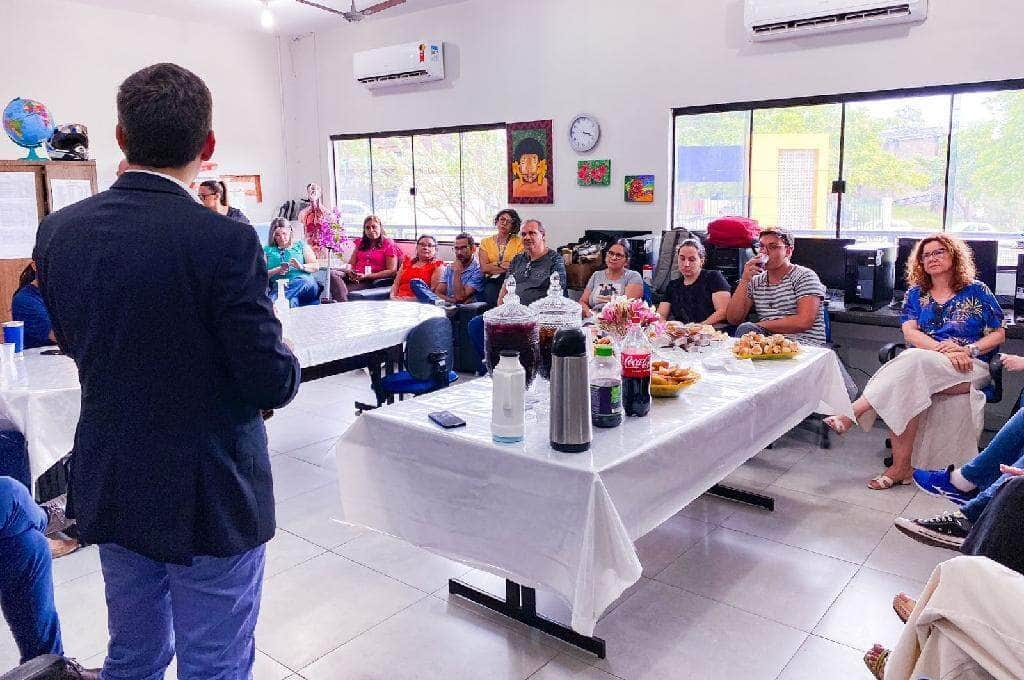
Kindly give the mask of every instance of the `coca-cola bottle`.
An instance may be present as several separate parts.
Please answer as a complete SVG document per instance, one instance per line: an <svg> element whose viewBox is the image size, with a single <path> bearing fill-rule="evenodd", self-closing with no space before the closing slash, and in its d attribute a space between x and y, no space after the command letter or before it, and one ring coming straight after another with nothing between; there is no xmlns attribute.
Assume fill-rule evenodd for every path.
<svg viewBox="0 0 1024 680"><path fill-rule="evenodd" d="M626 416L645 416L649 413L651 400L650 390L652 349L648 340L640 325L640 318L634 317L624 341L621 353L622 377L622 407Z"/></svg>

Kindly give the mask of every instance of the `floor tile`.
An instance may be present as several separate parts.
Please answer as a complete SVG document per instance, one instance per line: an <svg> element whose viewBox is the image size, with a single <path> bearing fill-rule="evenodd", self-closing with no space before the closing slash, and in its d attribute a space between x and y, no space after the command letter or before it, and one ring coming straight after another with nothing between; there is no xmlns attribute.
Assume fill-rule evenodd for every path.
<svg viewBox="0 0 1024 680"><path fill-rule="evenodd" d="M681 514L677 514L635 542L635 546L643 568L643 576L650 578L660 572L685 551L709 533L715 527L699 520L692 519Z"/></svg>
<svg viewBox="0 0 1024 680"><path fill-rule="evenodd" d="M527 680L616 680L616 677L565 654L559 654L531 676Z"/></svg>
<svg viewBox="0 0 1024 680"><path fill-rule="evenodd" d="M894 526L885 535L879 545L865 562L865 566L926 583L936 565L958 555L958 551L924 545L901 533Z"/></svg>
<svg viewBox="0 0 1024 680"><path fill-rule="evenodd" d="M805 631L811 631L856 572L857 565L745 534L718 528L684 554L658 575L657 580L745 610Z"/></svg>
<svg viewBox="0 0 1024 680"><path fill-rule="evenodd" d="M860 564L864 562L891 526L895 515L776 486L770 486L763 492L775 498L775 512L767 512L759 508L740 505L732 515L721 523L725 527Z"/></svg>
<svg viewBox="0 0 1024 680"><path fill-rule="evenodd" d="M738 468L726 478L725 483L735 482L739 483L756 484L759 488L763 488L773 483L801 460L811 455L811 445L788 436L782 438L773 444L772 448L763 450Z"/></svg>
<svg viewBox="0 0 1024 680"><path fill-rule="evenodd" d="M53 560L52 565L52 573L55 586L60 584L95 572L99 572L101 568L99 560L98 550L97 546L87 546L69 555Z"/></svg>
<svg viewBox="0 0 1024 680"><path fill-rule="evenodd" d="M812 635L807 639L779 677L778 680L819 680L823 678L844 679L857 679L870 677L863 662L863 652Z"/></svg>
<svg viewBox="0 0 1024 680"><path fill-rule="evenodd" d="M457 578L469 571L470 567L448 559L417 547L407 542L379 532L367 531L360 536L336 548L335 552L372 569L427 593L431 593L445 586L450 578Z"/></svg>
<svg viewBox="0 0 1024 680"><path fill-rule="evenodd" d="M448 680L520 680L527 677L556 655L556 651L503 626L433 597L428 597L385 621L311 665L299 671L307 680L329 680L347 678L378 678L390 680L441 678Z"/></svg>
<svg viewBox="0 0 1024 680"><path fill-rule="evenodd" d="M304 461L322 468L334 470L331 466L335 466L334 451L338 439L333 437L317 442L313 443L286 453L289 457Z"/></svg>
<svg viewBox="0 0 1024 680"><path fill-rule="evenodd" d="M876 491L867 487L867 481L885 470L880 458L851 450L831 449L823 452L821 456L809 455L775 481L774 485L819 496L832 498L864 507L891 513L900 513L915 495L915 489L912 485L898 486L888 490Z"/></svg>
<svg viewBox="0 0 1024 680"><path fill-rule="evenodd" d="M738 507L737 503L707 494L703 494L682 509L678 514L687 517L715 525L719 525L734 513Z"/></svg>
<svg viewBox="0 0 1024 680"><path fill-rule="evenodd" d="M876 641L890 648L897 642L903 626L891 608L892 599L900 592L905 592L916 598L924 584L919 582L864 567L857 574L815 628L814 634L858 650L868 650Z"/></svg>
<svg viewBox="0 0 1024 680"><path fill-rule="evenodd" d="M108 641L107 614L102 572L94 572L85 576L54 587L55 604L60 617L63 644L66 655L77 658L86 658L97 654L106 650Z"/></svg>
<svg viewBox="0 0 1024 680"><path fill-rule="evenodd" d="M340 495L336 484L329 484L293 497L285 501L277 503L275 510L277 526L310 542L328 549L336 547L364 533L366 529L343 523L338 519L341 515Z"/></svg>
<svg viewBox="0 0 1024 680"><path fill-rule="evenodd" d="M300 669L366 630L422 598L423 593L337 555L325 553L278 575L264 583L260 620L257 627L257 646L273 658L293 669Z"/></svg>
<svg viewBox="0 0 1024 680"><path fill-rule="evenodd" d="M315 417L302 410L288 410L274 415L266 424L269 445L273 450L286 453L304 446L330 438L338 438L347 428L347 423L328 419Z"/></svg>
<svg viewBox="0 0 1024 680"><path fill-rule="evenodd" d="M273 539L267 543L266 552L265 578L269 578L283 571L323 553L325 549L283 530L278 530Z"/></svg>
<svg viewBox="0 0 1024 680"><path fill-rule="evenodd" d="M805 639L806 633L685 591L654 581L649 581L598 624L595 634L605 639L608 646L608 658L601 660L577 655L573 656L622 678L633 680L664 680L668 678L741 678L745 680L774 680Z"/></svg>
<svg viewBox="0 0 1024 680"><path fill-rule="evenodd" d="M293 671L272 659L264 653L257 650L252 673L252 680L282 680L293 675ZM172 661L165 674L165 680L173 680L177 678L177 661L175 657Z"/></svg>
<svg viewBox="0 0 1024 680"><path fill-rule="evenodd" d="M951 511L957 509L955 505L946 499L919 490L905 509L900 513L902 517L913 518L924 518L933 517L942 513Z"/></svg>
<svg viewBox="0 0 1024 680"><path fill-rule="evenodd" d="M291 457L285 453L271 458L273 485L275 501L279 503L313 490L321 488L332 483L336 478L335 472Z"/></svg>

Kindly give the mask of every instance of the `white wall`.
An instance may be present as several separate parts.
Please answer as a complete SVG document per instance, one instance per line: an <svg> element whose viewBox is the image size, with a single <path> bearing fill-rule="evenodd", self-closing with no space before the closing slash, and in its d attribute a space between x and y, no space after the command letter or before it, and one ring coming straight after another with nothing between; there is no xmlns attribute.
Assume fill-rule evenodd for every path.
<svg viewBox="0 0 1024 680"><path fill-rule="evenodd" d="M63 0L2 0L0 12L0 45L6 45L0 65L0 106L17 96L36 99L47 105L58 123L79 122L88 125L92 158L96 159L100 189L109 186L122 155L114 139L116 88L127 75L149 64L170 60L199 74L210 88L214 98L214 128L219 142L213 160L219 163L218 171L227 174L261 173L264 196L262 207L248 216L255 221L269 219L287 195L284 131L277 38L252 31L232 30L231 26L175 20L136 13L110 10ZM0 158L24 158L25 151L0 134Z"/></svg>
<svg viewBox="0 0 1024 680"><path fill-rule="evenodd" d="M538 216L554 230L553 241L575 240L586 226L663 227L668 223L672 107L1010 78L1024 76L1024 51L1018 29L1024 21L1024 5L1017 0L933 0L926 24L816 37L793 42L752 45L743 36L742 0L649 0L643 4L619 0L470 0L391 19L377 19L317 34L314 61L318 93L303 92L288 100L287 106L318 112L318 146L290 158L290 169L308 174L312 151L321 157L319 179L327 184L329 157L321 151L330 134L553 118L555 129L555 204L548 206L524 206L523 213ZM445 40L447 78L443 83L371 93L352 81L351 52L426 38ZM566 126L581 110L595 115L602 124L602 142L587 157L612 159L613 179L611 188L576 187L576 155L567 144ZM656 199L653 205L625 204L621 193L623 174L656 174ZM301 185L314 177L292 178Z"/></svg>

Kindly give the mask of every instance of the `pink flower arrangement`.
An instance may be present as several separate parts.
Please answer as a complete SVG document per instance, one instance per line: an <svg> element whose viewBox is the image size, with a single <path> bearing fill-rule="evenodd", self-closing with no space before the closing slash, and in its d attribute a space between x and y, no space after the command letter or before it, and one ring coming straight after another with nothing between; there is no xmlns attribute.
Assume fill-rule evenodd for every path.
<svg viewBox="0 0 1024 680"><path fill-rule="evenodd" d="M631 321L634 317L639 317L641 326L650 336L655 337L663 335L665 331L665 325L663 320L653 307L646 304L642 299L630 298L623 296L614 296L599 312L596 319L596 324L600 330L614 337L621 339L626 335Z"/></svg>
<svg viewBox="0 0 1024 680"><path fill-rule="evenodd" d="M338 252L349 246L352 242L347 236L340 213L336 207L324 212L307 235L310 245L315 249L326 249L331 251Z"/></svg>

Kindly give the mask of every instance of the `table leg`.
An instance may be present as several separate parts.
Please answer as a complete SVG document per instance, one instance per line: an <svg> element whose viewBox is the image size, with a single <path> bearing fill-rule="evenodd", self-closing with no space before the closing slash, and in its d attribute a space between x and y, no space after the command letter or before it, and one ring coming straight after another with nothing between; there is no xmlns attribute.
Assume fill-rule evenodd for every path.
<svg viewBox="0 0 1024 680"><path fill-rule="evenodd" d="M506 580L506 600L501 600L455 579L449 579L449 593L464 598L584 650L604 659L606 655L605 641L600 638L583 635L569 628L538 615L536 611L536 589L522 586L510 580Z"/></svg>
<svg viewBox="0 0 1024 680"><path fill-rule="evenodd" d="M720 484L716 484L709 489L706 493L733 501L757 506L769 511L774 511L774 498L772 497Z"/></svg>

